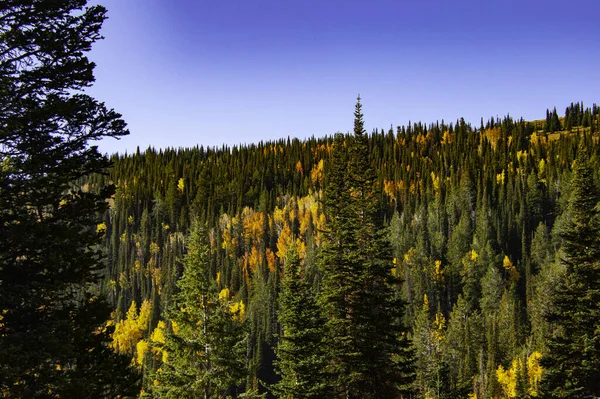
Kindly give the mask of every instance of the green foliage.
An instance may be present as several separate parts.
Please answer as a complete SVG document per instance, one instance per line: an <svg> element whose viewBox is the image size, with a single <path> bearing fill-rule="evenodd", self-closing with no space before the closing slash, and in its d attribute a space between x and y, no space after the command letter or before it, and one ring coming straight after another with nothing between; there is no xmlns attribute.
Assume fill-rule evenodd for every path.
<svg viewBox="0 0 600 399"><path fill-rule="evenodd" d="M107 210L106 200L114 190L104 184L82 184L93 173L105 173L111 163L89 142L106 137L117 137L127 134L124 121L116 113L81 91L92 84L94 64L84 55L101 36L99 32L107 11L101 6L86 6L86 0L56 1L7 0L0 5L0 156L2 163L0 173L0 358L0 395L7 398L68 397L116 398L137 394L137 379L127 367L129 360L113 353L108 347L111 331L105 324L110 314L110 307L98 296L96 283L104 266L103 252L98 246L104 231L97 231L98 216Z"/></svg>
<svg viewBox="0 0 600 399"><path fill-rule="evenodd" d="M155 374L155 379L150 388L155 396L161 398L219 398L237 394L245 373L243 323L243 316L238 307L235 312L231 312L232 304L226 290L221 296L217 290L216 283L210 274L209 257L209 248L206 229L196 222L193 227L186 241L187 254L183 259L183 274L177 283L180 292L174 296L172 307L166 315L172 327L160 349L166 352L162 364Z"/></svg>
<svg viewBox="0 0 600 399"><path fill-rule="evenodd" d="M346 138L349 149L346 154L344 136L337 135L334 142L331 170L325 194L325 211L330 218L320 261L323 277L321 296L320 300L327 319L325 344L328 351L330 382L335 397L358 398L374 398L397 397L400 384L405 386L412 376L412 361L406 337L403 333L401 324L403 305L395 295L394 287L397 282L392 274L391 249L386 233L382 228L374 189L375 175L369 163L368 140L363 127L360 98L355 109L354 136Z"/></svg>
<svg viewBox="0 0 600 399"><path fill-rule="evenodd" d="M573 116L570 129L550 134L540 121L492 118L475 128L461 119L453 123L415 123L383 131L377 128L369 135L282 140L230 147L156 150L152 148L127 156L115 156L110 177L94 176L86 181L94 185L111 181L118 185L113 207L104 219L106 235L103 239L111 260L103 288L117 309L115 320L121 322L132 302L153 304L143 341L152 342L148 335L157 325L161 311L169 307L175 296L182 265L177 261L187 250L183 233L195 217L206 223L209 241L208 266L219 291L227 287L233 299L246 305L246 394L271 395L271 388L280 380L274 369L275 349L283 338L278 303L283 287L285 253L292 245L296 246L304 278L319 299L329 294L340 305L365 301L368 283L363 266L378 260L389 275L394 299L407 304L398 327L406 332L402 338L414 338L426 328L442 337L437 347L425 338L412 342L419 359L414 383L404 379L405 388L417 396L466 398L470 393L484 399L504 395L497 377L498 366L510 371L514 359L522 359L523 372L515 389L526 392L533 386L525 375L526 361L532 352L547 355L547 334L555 330L543 315L556 307L550 299L557 288L562 266L554 261L563 242L558 232L566 226L570 178L580 136L600 123L598 106L586 109L579 103L569 108ZM591 145L596 136L585 136L594 178L599 179L600 146ZM358 362L372 343L352 345L350 340L339 339L335 347L347 347ZM143 357L147 384L161 364L158 355ZM351 325L339 313L330 327L342 334ZM416 319L421 316L424 294L431 304L428 318L416 329ZM391 244L361 245L372 237L388 237ZM348 308L367 321L366 305ZM438 313L447 321L441 330L432 327ZM410 359L410 350L393 355L395 359ZM330 374L328 384L338 387L337 374ZM359 205L364 208L365 222L356 216ZM326 258L337 265L323 272ZM329 302L325 314L327 320L334 312ZM363 337L373 332L366 328L355 335ZM375 327L383 332L389 325L385 321ZM588 112L590 127L581 125Z"/></svg>
<svg viewBox="0 0 600 399"><path fill-rule="evenodd" d="M598 240L600 233L600 225L598 201L600 199L585 146L581 141L571 181L571 191L564 223L559 233L562 243L560 261L564 269L552 298L554 307L546 316L552 327L551 335L548 339L548 352L542 359L541 364L545 371L542 381L542 390L544 397L561 398L575 398L596 397L600 395L600 335L598 329L600 322L600 247Z"/></svg>
<svg viewBox="0 0 600 399"><path fill-rule="evenodd" d="M308 282L301 271L301 267L296 246L292 245L287 253L284 274L279 301L279 309L278 318L282 331L277 350L278 360L276 369L282 380L274 386L274 390L280 398L292 399L325 398L327 393L327 384L324 371L326 365L325 348L323 340L323 327L324 321L314 295Z"/></svg>

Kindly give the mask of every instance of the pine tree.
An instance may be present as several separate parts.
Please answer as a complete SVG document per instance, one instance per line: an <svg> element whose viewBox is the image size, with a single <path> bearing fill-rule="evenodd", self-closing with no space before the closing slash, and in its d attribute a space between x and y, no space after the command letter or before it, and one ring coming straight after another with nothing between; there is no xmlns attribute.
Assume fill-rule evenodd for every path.
<svg viewBox="0 0 600 399"><path fill-rule="evenodd" d="M110 163L89 141L126 135L125 122L115 113L81 91L92 84L94 64L84 55L101 36L99 32L107 11L101 6L86 7L86 0L51 1L7 0L0 4L0 167L0 392L3 397L121 397L136 394L136 378L126 368L128 361L114 354L107 346L111 330L105 326L111 309L96 293L96 283L104 266L102 251L98 248L103 232L96 232L97 217L108 209L106 200L112 193L112 188L90 184L85 188L80 181L91 174L105 172Z"/></svg>
<svg viewBox="0 0 600 399"><path fill-rule="evenodd" d="M296 245L292 244L287 253L284 274L279 302L279 312L278 317L282 331L281 339L277 348L278 361L276 370L282 379L275 387L275 391L280 398L293 399L325 398L327 389L324 372L325 364L325 349L323 343L323 320L310 285L301 271Z"/></svg>
<svg viewBox="0 0 600 399"><path fill-rule="evenodd" d="M368 138L365 132L360 97L355 108L354 135L345 140L341 134L335 137L328 184L325 195L325 211L329 217L326 241L320 261L323 274L321 302L327 318L326 346L329 351L330 384L336 390L335 397L346 398L378 398L397 397L401 386L406 386L412 379L412 354L401 324L404 304L399 300L394 289L399 282L392 275L391 247L387 238L387 230L383 228L375 188L375 175L370 163ZM350 148L346 153L345 144Z"/></svg>
<svg viewBox="0 0 600 399"><path fill-rule="evenodd" d="M548 353L544 355L541 362L544 372L542 379L542 391L545 398L587 398L600 396L600 332L597 328L600 324L600 244L598 240L600 233L600 211L598 207L599 194L594 182L594 176L583 141L580 144L572 175L570 195L565 222L559 232L562 243L561 260L564 270L564 274L555 290L552 309L546 317L553 329L553 333L548 339Z"/></svg>
<svg viewBox="0 0 600 399"><path fill-rule="evenodd" d="M220 398L237 394L245 372L244 359L244 329L243 325L244 311L239 302L233 303L229 298L227 289L218 292L215 280L210 276L208 235L206 229L196 222L193 226L186 243L188 252L183 259L183 274L177 283L180 290L174 297L174 302L170 310L166 315L172 326L171 332L165 336L165 343L160 349L166 352L166 359L156 373L154 385L150 387L155 395L160 398Z"/></svg>

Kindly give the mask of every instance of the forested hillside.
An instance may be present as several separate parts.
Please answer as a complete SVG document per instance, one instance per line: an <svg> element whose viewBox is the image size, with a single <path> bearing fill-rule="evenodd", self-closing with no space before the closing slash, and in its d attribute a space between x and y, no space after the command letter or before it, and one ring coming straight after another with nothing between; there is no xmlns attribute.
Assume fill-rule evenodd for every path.
<svg viewBox="0 0 600 399"><path fill-rule="evenodd" d="M292 139L222 148L152 149L113 157L114 166L108 176L96 175L86 180L88 190L113 182L118 187L98 231L105 231L104 248L109 259L103 289L115 307L113 348L129 355L144 376L144 396L165 397L166 388L197 378L196 390L211 397L277 395L281 397L360 397L357 379L331 381L331 374L317 372L345 362L343 356L332 362L327 341L315 343L324 324L330 333L343 326L345 316L338 315L332 275L340 270L332 266L344 251L366 261L371 274L357 283L370 295L345 305L352 315L368 302L375 313L391 317L368 334L389 343L393 330L399 347L374 347L368 359L375 353L392 353L389 359L372 360L397 378L390 397L451 398L582 397L597 391L600 333L584 320L598 320L598 263L600 259L598 207L600 107L573 103L560 117L554 108L539 122L492 118L478 126L457 122L416 123L362 134L362 117L358 103L354 134L307 140ZM305 396L292 393L296 382L289 374L311 376ZM360 232L355 246L336 247L353 228ZM309 360L304 369L295 369L294 363ZM204 328L199 342L193 330ZM334 389L342 383L349 388L344 392ZM376 313L383 300L387 310Z"/></svg>

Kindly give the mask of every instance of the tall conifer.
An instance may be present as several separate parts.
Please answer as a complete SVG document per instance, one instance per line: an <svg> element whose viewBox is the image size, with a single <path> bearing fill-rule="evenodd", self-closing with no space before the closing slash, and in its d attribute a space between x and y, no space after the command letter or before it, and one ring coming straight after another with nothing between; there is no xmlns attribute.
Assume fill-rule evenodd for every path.
<svg viewBox="0 0 600 399"><path fill-rule="evenodd" d="M183 260L184 273L177 283L180 291L174 298L174 303L167 316L173 326L171 332L165 338L165 345L160 349L166 352L162 366L156 373L156 381L151 389L158 398L218 398L236 394L238 386L243 379L245 371L244 365L243 312L239 305L233 308L226 289L219 294L214 278L210 275L208 235L206 229L196 222L187 240L188 252Z"/></svg>
<svg viewBox="0 0 600 399"><path fill-rule="evenodd" d="M111 162L89 143L104 137L118 137L128 133L119 114L82 92L94 82L94 64L84 55L101 36L100 31L107 10L100 6L86 6L87 0L34 1L30 0L7 0L0 2L0 341L0 395L6 398L67 397L116 398L136 393L135 378L126 371L127 359L116 356L106 345L112 331L104 325L110 314L110 308L97 294L96 282L104 266L102 252L98 247L106 228L96 230L98 216L106 211L113 188L95 184L83 185L82 180L92 174L104 173Z"/></svg>
<svg viewBox="0 0 600 399"><path fill-rule="evenodd" d="M370 163L370 156L359 97L355 108L354 135L345 139L341 134L335 137L328 184L325 194L325 211L329 217L328 229L321 259L323 278L321 301L327 319L326 345L329 351L329 371L336 398L387 398L397 397L401 387L409 383L412 377L412 354L402 330L401 320L404 305L397 297L394 288L398 282L392 274L391 248L379 212L378 198L375 193L375 175Z"/></svg>
<svg viewBox="0 0 600 399"><path fill-rule="evenodd" d="M553 309L546 315L553 331L548 341L548 353L542 358L542 365L545 369L542 381L542 390L545 398L588 398L600 396L600 213L598 206L599 194L593 178L594 174L589 162L587 151L582 141L579 146L571 182L571 192L565 222L559 232L562 243L561 260L564 270L564 275L556 288L553 300Z"/></svg>
<svg viewBox="0 0 600 399"><path fill-rule="evenodd" d="M301 269L296 245L292 244L287 253L281 293L279 299L279 313L278 318L282 328L281 340L277 349L278 360L276 368L282 379L276 386L275 390L280 398L293 399L326 398L326 382L324 377L325 357L325 348L323 344L323 320L310 285Z"/></svg>

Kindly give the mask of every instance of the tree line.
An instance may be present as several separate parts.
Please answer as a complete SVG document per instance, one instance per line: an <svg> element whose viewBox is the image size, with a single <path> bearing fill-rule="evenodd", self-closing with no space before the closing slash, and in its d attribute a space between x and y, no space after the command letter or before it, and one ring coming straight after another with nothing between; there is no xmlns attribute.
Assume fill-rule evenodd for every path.
<svg viewBox="0 0 600 399"><path fill-rule="evenodd" d="M186 234L196 221L205 227L208 247L206 269L218 292L225 290L231 304L243 304L246 346L244 387L270 395L282 394L281 384L300 384L284 373L298 374L291 365L303 364L317 395L352 395L345 371L367 384L359 372L345 366L343 355L334 368L332 351L337 341L349 356L368 356L350 348L347 323L354 315L373 315L345 301L367 301L369 283L357 271L374 268L365 259L390 266L385 285L394 293L375 301L399 313L391 318L401 324L386 320L385 327L371 320L369 336L397 331L398 342L409 342L395 361L409 358L413 373L407 368L388 391L415 397L540 397L551 372L544 367L553 341L564 328L550 317L558 307L558 289L566 274L565 245L575 187L575 172L579 163L596 164L598 153L597 139L598 107L582 111L593 116L594 126L576 125L564 130L549 132L537 121L492 118L476 128L459 119L456 123L413 124L361 135L340 134L322 139L284 140L237 147L153 150L113 158L115 165L108 179L118 185L112 210L106 214L106 242L110 263L104 286L118 309L114 319L124 324L129 305L145 303L153 311L145 335L150 334L180 291L176 283L183 272L179 259L186 257ZM369 224L353 219L353 201L368 191L368 198L358 207L374 221L370 232L358 232ZM161 360L148 355L140 365L150 386ZM286 359L291 347L313 348L316 352ZM592 168L583 188L597 187L597 169ZM331 287L343 280L346 272L358 286ZM314 340L336 331L343 337L329 342ZM346 243L349 247L332 250L331 242ZM593 205L584 213L594 221L596 211ZM358 249L362 244L377 252L367 255ZM357 189L355 178L371 188ZM348 393L336 392L332 386L348 388ZM361 234L370 244L361 243L354 235ZM352 171L359 159L362 163L360 172ZM574 115L579 103L565 110ZM134 341L127 351L136 356ZM357 156L358 136L362 155ZM285 290L296 290L293 298ZM314 370L328 370L324 376ZM312 364L298 359L314 359Z"/></svg>

